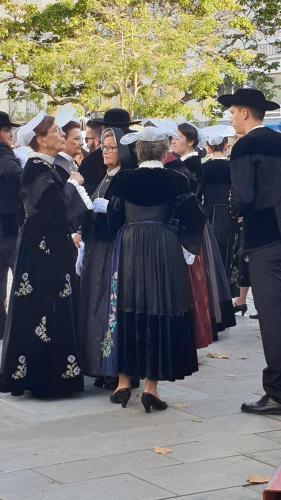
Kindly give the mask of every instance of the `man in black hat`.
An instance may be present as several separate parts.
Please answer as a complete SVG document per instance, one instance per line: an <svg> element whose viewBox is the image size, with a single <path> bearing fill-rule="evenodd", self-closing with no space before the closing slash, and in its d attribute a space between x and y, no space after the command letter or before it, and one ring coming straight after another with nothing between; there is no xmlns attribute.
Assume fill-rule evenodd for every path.
<svg viewBox="0 0 281 500"><path fill-rule="evenodd" d="M16 158L12 149L13 142L12 127L18 127L18 125L11 122L8 114L4 112L0 112L0 339L3 338L6 316L6 308L7 280L9 268L13 269L15 256L16 242L18 233L20 210L20 201L19 192L22 169Z"/></svg>
<svg viewBox="0 0 281 500"><path fill-rule="evenodd" d="M218 99L221 104L229 108L232 115L232 123L237 133L244 136L234 145L231 155L231 176L232 180L231 205L233 217L242 216L244 221L244 250L249 256L250 276L255 304L259 317L262 339L267 366L263 373L263 386L266 394L256 402L243 403L241 409L245 412L260 414L281 414L281 134L263 126L262 122L266 111L280 108L279 104L266 100L262 92L255 89L241 89L232 95L224 95Z"/></svg>

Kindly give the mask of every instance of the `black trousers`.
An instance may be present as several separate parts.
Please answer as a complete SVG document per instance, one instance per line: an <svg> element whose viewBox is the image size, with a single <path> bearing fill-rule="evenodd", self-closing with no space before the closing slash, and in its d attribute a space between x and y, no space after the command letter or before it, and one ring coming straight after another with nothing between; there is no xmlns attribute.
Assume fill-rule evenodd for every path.
<svg viewBox="0 0 281 500"><path fill-rule="evenodd" d="M258 312L262 339L265 357L267 365L263 372L263 386L266 393L281 403L281 242L268 247L258 249L249 253L250 278L255 305Z"/></svg>
<svg viewBox="0 0 281 500"><path fill-rule="evenodd" d="M13 270L15 259L16 245L17 241L17 237L8 237L0 239L0 339L3 338L4 331L6 319L6 309L7 287L7 281L9 268Z"/></svg>

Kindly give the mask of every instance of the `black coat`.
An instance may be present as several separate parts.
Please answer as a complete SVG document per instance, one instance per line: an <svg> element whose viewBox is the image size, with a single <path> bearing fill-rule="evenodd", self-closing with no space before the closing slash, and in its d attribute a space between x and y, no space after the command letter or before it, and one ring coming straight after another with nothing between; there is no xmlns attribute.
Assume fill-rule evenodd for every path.
<svg viewBox="0 0 281 500"><path fill-rule="evenodd" d="M263 126L251 131L237 142L231 152L231 175L232 183L231 198L232 216L244 216L244 240L245 250L251 250L273 244L281 241L281 134Z"/></svg>
<svg viewBox="0 0 281 500"><path fill-rule="evenodd" d="M21 205L19 193L20 187L20 181L22 173L22 169L11 148L4 144L0 144L0 238L3 237L16 236L18 232L18 228L20 220Z"/></svg>
<svg viewBox="0 0 281 500"><path fill-rule="evenodd" d="M188 179L191 191L197 195L199 194L201 188L203 172L202 169L201 161L198 155L196 156L192 156L183 161L179 159L173 161L166 164L165 168L171 169L175 171L184 175Z"/></svg>
<svg viewBox="0 0 281 500"><path fill-rule="evenodd" d="M101 180L105 177L107 167L104 165L102 151L100 147L94 152L89 154L81 163L79 171L84 178L84 186L89 195L92 195Z"/></svg>

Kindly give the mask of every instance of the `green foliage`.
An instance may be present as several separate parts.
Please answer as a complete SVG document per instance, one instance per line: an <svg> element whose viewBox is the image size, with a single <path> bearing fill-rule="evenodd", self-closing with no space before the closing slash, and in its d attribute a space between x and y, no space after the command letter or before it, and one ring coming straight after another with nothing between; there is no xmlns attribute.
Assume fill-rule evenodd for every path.
<svg viewBox="0 0 281 500"><path fill-rule="evenodd" d="M263 56L256 53L256 32L273 35L274 29L271 15L277 15L277 0L267 2L256 0L172 0L59 0L48 6L41 12L32 4L19 4L12 0L2 0L1 6L5 14L0 20L0 81L7 83L9 96L15 99L23 99L29 97L38 101L45 94L51 107L70 102L86 110L104 110L111 105L111 98L115 97L120 106L128 108L131 113L143 116L168 116L183 115L191 117L193 100L201 102L204 112L211 118L217 110L216 96L219 89L226 81L239 85L245 84L250 76L253 82L256 77L260 85L268 86L271 80L267 75L268 67ZM249 4L255 4L253 14L249 16Z"/></svg>

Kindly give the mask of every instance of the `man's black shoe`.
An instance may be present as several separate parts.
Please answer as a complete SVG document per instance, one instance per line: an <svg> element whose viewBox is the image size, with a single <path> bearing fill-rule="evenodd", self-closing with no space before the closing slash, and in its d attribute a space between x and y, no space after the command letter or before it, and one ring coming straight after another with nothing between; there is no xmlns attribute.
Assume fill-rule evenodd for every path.
<svg viewBox="0 0 281 500"><path fill-rule="evenodd" d="M281 414L281 403L280 403L276 401L272 398L267 395L264 395L261 399L256 402L247 402L242 404L241 409L244 412L259 414Z"/></svg>

